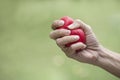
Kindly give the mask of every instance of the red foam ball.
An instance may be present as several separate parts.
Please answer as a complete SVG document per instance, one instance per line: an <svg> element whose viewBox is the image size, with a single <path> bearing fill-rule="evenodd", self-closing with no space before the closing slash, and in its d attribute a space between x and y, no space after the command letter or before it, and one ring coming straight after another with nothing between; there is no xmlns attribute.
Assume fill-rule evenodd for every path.
<svg viewBox="0 0 120 80"><path fill-rule="evenodd" d="M72 44L79 42L85 43L86 39L85 38L85 34L83 30L79 28L77 29L72 29L72 30L68 28L69 25L73 23L73 19L67 16L63 17L60 19L64 21L64 25L56 29L67 29L71 31L70 35L78 35L80 38L78 41L67 44L65 45L68 47Z"/></svg>

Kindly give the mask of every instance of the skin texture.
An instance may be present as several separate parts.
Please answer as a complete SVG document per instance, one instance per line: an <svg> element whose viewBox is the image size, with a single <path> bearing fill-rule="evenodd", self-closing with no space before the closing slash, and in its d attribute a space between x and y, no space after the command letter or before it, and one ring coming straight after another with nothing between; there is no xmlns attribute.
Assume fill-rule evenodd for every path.
<svg viewBox="0 0 120 80"><path fill-rule="evenodd" d="M59 20L63 20L64 21L64 25L57 28L58 29L66 29L71 31L70 35L78 35L80 37L79 40L76 41L71 43L65 45L68 47L72 44L79 42L81 42L85 43L86 41L85 42L86 38L85 40L85 35L82 29L78 28L79 29L69 29L68 26L74 22L74 20L68 16L65 16L63 17Z"/></svg>
<svg viewBox="0 0 120 80"><path fill-rule="evenodd" d="M61 20L57 20L53 22L52 27L53 31L50 33L50 37L56 41L56 43L66 55L67 56L70 58L71 58L80 62L82 62L90 64L95 65L104 69L109 72L118 77L120 77L120 55L105 48L100 44L95 35L90 26L86 24L82 21L78 19L77 20L73 20L75 21L70 25L69 24L68 28L71 29L81 28L84 32L86 36L86 42L85 44L81 42L79 42L75 43L68 47L65 46L66 44L77 41L80 37L76 35L70 35L70 30L63 29L57 30L55 29L63 25L64 23L65 22ZM76 51L79 50L81 51Z"/></svg>

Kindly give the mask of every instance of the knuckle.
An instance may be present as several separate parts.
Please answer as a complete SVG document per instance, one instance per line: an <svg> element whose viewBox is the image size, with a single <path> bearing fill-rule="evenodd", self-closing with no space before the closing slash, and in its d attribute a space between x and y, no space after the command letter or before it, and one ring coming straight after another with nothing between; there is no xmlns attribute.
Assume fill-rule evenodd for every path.
<svg viewBox="0 0 120 80"><path fill-rule="evenodd" d="M77 22L80 26L85 27L86 25L82 20L78 19L76 19L76 24Z"/></svg>
<svg viewBox="0 0 120 80"><path fill-rule="evenodd" d="M62 30L56 30L57 35L58 34L61 34L62 32Z"/></svg>
<svg viewBox="0 0 120 80"><path fill-rule="evenodd" d="M65 23L64 22L63 20L59 20L57 24L59 25L57 26L61 26Z"/></svg>
<svg viewBox="0 0 120 80"><path fill-rule="evenodd" d="M52 29L55 30L58 25L58 20L54 20L56 21L53 21L52 25Z"/></svg>
<svg viewBox="0 0 120 80"><path fill-rule="evenodd" d="M62 36L64 31L65 30L59 29L61 30L57 30L56 34L57 34Z"/></svg>
<svg viewBox="0 0 120 80"><path fill-rule="evenodd" d="M60 39L56 39L56 43L59 47L61 44L61 43Z"/></svg>
<svg viewBox="0 0 120 80"><path fill-rule="evenodd" d="M59 34L64 35L69 35L70 33L70 31L69 30L61 29L58 31Z"/></svg>
<svg viewBox="0 0 120 80"><path fill-rule="evenodd" d="M78 20L77 18L76 23L79 27L84 26L83 22L79 19Z"/></svg>
<svg viewBox="0 0 120 80"><path fill-rule="evenodd" d="M64 39L65 43L69 43L73 41L73 38L70 36L65 36Z"/></svg>
<svg viewBox="0 0 120 80"><path fill-rule="evenodd" d="M69 40L71 37L72 36L65 36L64 39Z"/></svg>
<svg viewBox="0 0 120 80"><path fill-rule="evenodd" d="M72 49L70 50L76 50L74 46L69 47Z"/></svg>
<svg viewBox="0 0 120 80"><path fill-rule="evenodd" d="M65 33L65 30L63 29L61 29L57 31L59 32L57 33L61 34Z"/></svg>
<svg viewBox="0 0 120 80"><path fill-rule="evenodd" d="M52 40L53 38L53 32L50 32L49 36Z"/></svg>
<svg viewBox="0 0 120 80"><path fill-rule="evenodd" d="M80 22L81 20L80 19L76 19L75 21Z"/></svg>
<svg viewBox="0 0 120 80"><path fill-rule="evenodd" d="M69 58L73 58L73 55L71 54L67 54L65 55Z"/></svg>
<svg viewBox="0 0 120 80"><path fill-rule="evenodd" d="M53 23L53 24L57 24L58 22L58 20L54 20Z"/></svg>
<svg viewBox="0 0 120 80"><path fill-rule="evenodd" d="M76 23L81 24L81 20L80 19L76 19L75 21Z"/></svg>
<svg viewBox="0 0 120 80"><path fill-rule="evenodd" d="M72 57L69 53L65 55L69 58L73 58Z"/></svg>
<svg viewBox="0 0 120 80"><path fill-rule="evenodd" d="M91 30L93 29L88 25L85 26L88 26L88 29Z"/></svg>
<svg viewBox="0 0 120 80"><path fill-rule="evenodd" d="M75 53L74 54L75 50L72 49L70 45L68 53L66 53L66 56L69 58L73 58Z"/></svg>

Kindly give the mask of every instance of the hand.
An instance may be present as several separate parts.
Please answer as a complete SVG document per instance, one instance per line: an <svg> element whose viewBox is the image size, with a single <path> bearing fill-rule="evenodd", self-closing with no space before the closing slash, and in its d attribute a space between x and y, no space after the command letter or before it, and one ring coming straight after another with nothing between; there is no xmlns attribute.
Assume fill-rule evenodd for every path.
<svg viewBox="0 0 120 80"><path fill-rule="evenodd" d="M70 30L63 29L56 30L56 28L61 26L64 25L64 21L60 20L56 20L52 25L52 29L53 29L55 30L50 33L50 37L55 40L57 44L64 52L67 56L81 62L83 62L95 65L104 69L114 75L120 78L120 54L118 54L115 52L109 50L100 45L100 44L96 38L95 35L92 30L91 27L78 19L79 20L74 20L74 23L68 26L69 28L70 29L81 28L85 32L86 38L86 43L84 44L80 42L78 42L74 44L73 44L69 47L64 46L69 43L77 41L80 37L76 35L70 35Z"/></svg>
<svg viewBox="0 0 120 80"><path fill-rule="evenodd" d="M95 35L92 30L90 26L81 21L81 20L78 19L73 21L75 22L67 27L69 27L69 29L82 28L85 33L86 37L86 43L84 44L81 42L76 43L71 45L70 47L66 47L65 45L69 43L77 41L80 37L76 35L70 35L70 30L63 29L57 29L56 31L56 28L62 26L64 23L65 22L61 20L57 20L53 22L52 27L53 30L55 30L50 33L50 37L55 40L57 44L67 56L81 62L83 62L91 64L96 64L96 62L101 52L101 47L98 41L95 36ZM78 50L80 51L77 51Z"/></svg>

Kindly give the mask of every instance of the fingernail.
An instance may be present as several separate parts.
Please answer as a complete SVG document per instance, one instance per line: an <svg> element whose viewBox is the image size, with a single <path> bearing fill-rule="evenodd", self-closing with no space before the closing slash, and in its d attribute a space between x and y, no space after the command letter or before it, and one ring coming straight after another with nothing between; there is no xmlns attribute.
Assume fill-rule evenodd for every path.
<svg viewBox="0 0 120 80"><path fill-rule="evenodd" d="M62 20L61 19L58 23L59 26L63 26L64 25L64 21Z"/></svg>
<svg viewBox="0 0 120 80"><path fill-rule="evenodd" d="M69 29L73 29L73 27L74 29L73 24L72 24L68 26Z"/></svg>

